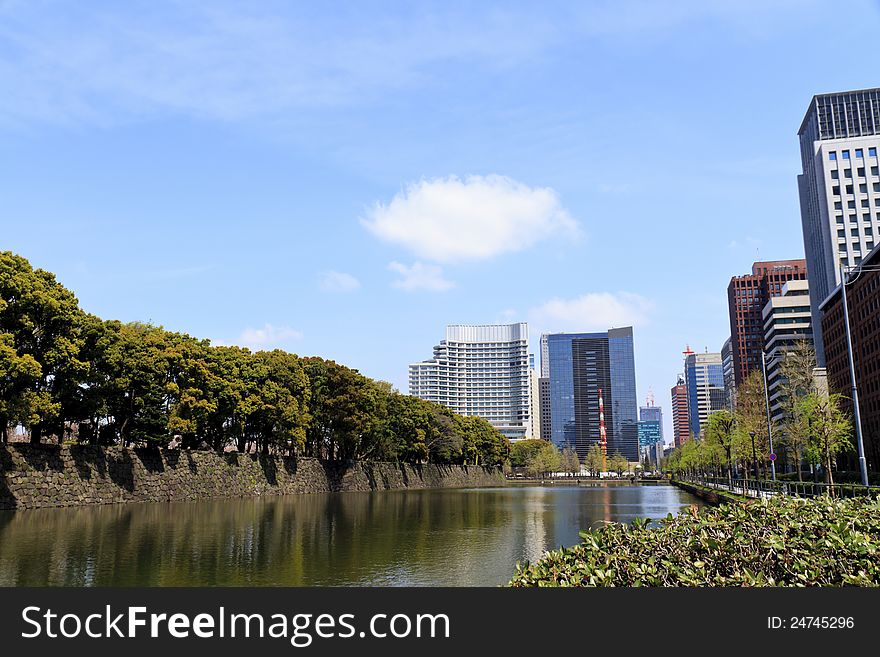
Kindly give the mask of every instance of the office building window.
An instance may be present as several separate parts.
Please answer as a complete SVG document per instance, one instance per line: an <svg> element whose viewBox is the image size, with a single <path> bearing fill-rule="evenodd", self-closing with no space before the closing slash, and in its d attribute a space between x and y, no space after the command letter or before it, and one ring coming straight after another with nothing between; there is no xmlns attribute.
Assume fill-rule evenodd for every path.
<svg viewBox="0 0 880 657"><path fill-rule="evenodd" d="M835 169L831 171L831 178L835 180L838 180L839 178L839 171Z"/></svg>
<svg viewBox="0 0 880 657"><path fill-rule="evenodd" d="M876 157L877 155L877 151L876 147L869 147L868 152L869 156L872 157Z"/></svg>
<svg viewBox="0 0 880 657"><path fill-rule="evenodd" d="M852 178L852 170L850 169L845 169L844 172L844 177L847 178Z"/></svg>
<svg viewBox="0 0 880 657"><path fill-rule="evenodd" d="M860 177L864 177L865 175L865 168L863 167L858 167L857 170L857 175Z"/></svg>
<svg viewBox="0 0 880 657"><path fill-rule="evenodd" d="M843 150L842 153L842 158L846 160L849 160L850 158L850 151L848 150Z"/></svg>
<svg viewBox="0 0 880 657"><path fill-rule="evenodd" d="M863 149L856 149L855 152L855 157L858 158L863 158Z"/></svg>
<svg viewBox="0 0 880 657"><path fill-rule="evenodd" d="M837 155L836 151L830 151L829 154L829 160L833 161L837 160Z"/></svg>

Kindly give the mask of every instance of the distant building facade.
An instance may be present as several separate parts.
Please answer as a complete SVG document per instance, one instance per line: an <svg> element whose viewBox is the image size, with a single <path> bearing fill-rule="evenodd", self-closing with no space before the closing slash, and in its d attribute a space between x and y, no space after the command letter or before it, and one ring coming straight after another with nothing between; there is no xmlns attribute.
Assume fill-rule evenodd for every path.
<svg viewBox="0 0 880 657"><path fill-rule="evenodd" d="M685 363L685 382L687 395L689 430L692 435L699 438L711 412L726 409L726 396L724 385L721 353L691 353L686 356Z"/></svg>
<svg viewBox="0 0 880 657"><path fill-rule="evenodd" d="M770 299L762 311L766 360L766 378L772 418L779 426L785 418L784 402L785 398L783 391L785 379L781 371L785 353L801 343L805 343L813 348L812 322L809 293L809 283L805 280L790 280L783 286L781 294Z"/></svg>
<svg viewBox="0 0 880 657"><path fill-rule="evenodd" d="M877 156L880 145L880 88L815 95L811 101L798 132L802 165L802 172L798 178L804 245L809 276L812 319L818 366L825 367L823 328L820 306L841 282L840 266L857 266L874 247L880 227L880 161Z"/></svg>
<svg viewBox="0 0 880 657"><path fill-rule="evenodd" d="M762 310L771 297L777 296L781 293L782 285L789 280L805 280L807 276L806 260L782 260L778 261L754 262L751 274L732 277L728 287L728 300L732 365L735 385L741 385L751 371L761 369L761 351L763 347L763 331Z"/></svg>
<svg viewBox="0 0 880 657"><path fill-rule="evenodd" d="M731 339L729 337L723 345L721 350L722 364L722 368L727 407L732 411L735 406L735 381Z"/></svg>
<svg viewBox="0 0 880 657"><path fill-rule="evenodd" d="M684 375L680 374L677 379L677 383L671 389L671 402L673 426L673 435L674 445L677 449L688 440L690 436L690 426L688 414L688 406L687 389L685 384Z"/></svg>
<svg viewBox="0 0 880 657"><path fill-rule="evenodd" d="M508 438L515 440L531 435L531 389L529 371L528 326L524 323L505 325L450 325L446 327L446 336L433 350L433 359L409 365L409 391L411 395L441 404L462 415L483 417Z"/></svg>
<svg viewBox="0 0 880 657"><path fill-rule="evenodd" d="M856 269L847 276L847 301L849 309L850 328L865 454L869 470L876 470L880 465L880 247L875 247ZM827 384L830 392L842 394L848 411L852 413L851 379L840 286L838 286L820 307L825 345Z"/></svg>
<svg viewBox="0 0 880 657"><path fill-rule="evenodd" d="M529 354L529 375L530 397L530 427L527 437L532 438L536 438L540 437L541 429L540 398L540 378L538 373L534 366L534 354Z"/></svg>
<svg viewBox="0 0 880 657"><path fill-rule="evenodd" d="M540 412L540 438L548 441L552 440L550 400L550 378L541 376L539 380Z"/></svg>
<svg viewBox="0 0 880 657"><path fill-rule="evenodd" d="M582 460L592 445L600 443L600 401L603 408L607 441L606 454L618 452L633 462L639 458L635 372L632 327L625 327L598 333L568 333L546 334L548 365L552 440L559 448L574 447Z"/></svg>
<svg viewBox="0 0 880 657"><path fill-rule="evenodd" d="M659 465L663 450L662 429L662 421L654 419L641 419L638 423L639 446L640 460L647 460L654 465Z"/></svg>

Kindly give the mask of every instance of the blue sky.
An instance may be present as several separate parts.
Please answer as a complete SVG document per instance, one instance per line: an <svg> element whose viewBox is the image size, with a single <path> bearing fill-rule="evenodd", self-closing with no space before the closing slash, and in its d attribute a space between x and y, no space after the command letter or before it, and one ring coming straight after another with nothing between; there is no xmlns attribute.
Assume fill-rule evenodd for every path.
<svg viewBox="0 0 880 657"><path fill-rule="evenodd" d="M669 395L685 345L716 352L729 334L725 288L731 276L747 272L754 260L803 257L795 175L800 171L796 132L813 93L878 86L877 56L880 10L875 2L710 0L516 3L417 2L59 2L0 0L0 246L25 256L76 292L84 308L105 318L148 321L214 341L328 356L406 390L407 363L429 357L446 324L528 321L535 346L541 330L603 330L613 325L634 325L640 403L651 387L666 412L666 439L670 439Z"/></svg>

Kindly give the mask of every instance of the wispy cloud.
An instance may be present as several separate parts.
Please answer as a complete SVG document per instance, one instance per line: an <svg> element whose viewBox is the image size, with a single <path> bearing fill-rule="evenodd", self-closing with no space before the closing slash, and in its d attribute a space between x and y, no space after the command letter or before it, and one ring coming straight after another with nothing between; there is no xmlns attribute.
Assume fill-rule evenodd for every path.
<svg viewBox="0 0 880 657"><path fill-rule="evenodd" d="M397 273L400 277L392 282L392 286L406 291L425 290L439 292L448 290L454 287L454 283L443 277L442 267L416 262L409 266L396 262L390 262L388 269Z"/></svg>
<svg viewBox="0 0 880 657"><path fill-rule="evenodd" d="M781 28L794 29L793 21L812 14L829 0L678 0L660 3L647 0L602 0L555 4L552 13L541 6L445 4L442 11L427 11L419 5L377 15L373 8L355 2L328 12L293 10L283 2L244 3L234 2L185 3L169 0L117 3L51 3L35 0L28 2L0 2L0 89L0 118L10 122L53 121L113 123L149 116L177 114L225 121L283 115L294 110L377 101L399 89L427 85L436 80L442 63L508 71L564 44L583 40L634 37L640 43L674 39L677 32L705 20L723 21L725 29L769 37Z"/></svg>
<svg viewBox="0 0 880 657"><path fill-rule="evenodd" d="M242 347L246 347L254 351L288 347L291 343L303 339L303 333L288 326L276 326L270 323L266 323L262 327L256 328L249 327L244 329L237 339L229 343L222 340L212 340L213 344L220 346L228 346L232 344Z"/></svg>
<svg viewBox="0 0 880 657"><path fill-rule="evenodd" d="M41 2L0 3L0 45L6 52L0 62L0 118L19 121L42 120L102 123L160 114L174 113L225 121L274 115L298 109L345 105L376 97L387 91L424 83L430 67L440 62L473 61L474 65L512 65L552 42L552 30L543 28L544 21L528 22L514 12L466 11L423 12L413 8L377 16L356 4L328 12L291 10L278 3L185 3L156 0L97 6L90 3L74 3L60 7Z"/></svg>
<svg viewBox="0 0 880 657"><path fill-rule="evenodd" d="M650 300L637 294L626 292L613 293L603 292L594 292L570 299L554 298L529 310L529 321L540 331L576 332L603 331L613 327L632 326L637 327L647 325L655 304Z"/></svg>
<svg viewBox="0 0 880 657"><path fill-rule="evenodd" d="M319 277L319 285L320 289L326 292L338 292L342 293L355 291L361 287L360 281L352 275L347 273L330 270L321 273Z"/></svg>
<svg viewBox="0 0 880 657"><path fill-rule="evenodd" d="M520 251L543 239L555 235L573 236L578 234L578 225L563 207L555 191L548 188L533 188L504 176L491 175L460 178L453 176L411 183L387 204L377 203L361 221L367 229L382 240L402 246L421 258L443 263L488 259L503 253Z"/></svg>

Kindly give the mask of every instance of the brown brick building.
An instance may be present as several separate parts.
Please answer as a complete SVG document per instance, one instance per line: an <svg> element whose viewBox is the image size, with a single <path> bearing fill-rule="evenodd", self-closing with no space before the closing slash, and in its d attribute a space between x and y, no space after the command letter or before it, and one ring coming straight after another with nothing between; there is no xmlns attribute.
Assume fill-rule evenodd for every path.
<svg viewBox="0 0 880 657"><path fill-rule="evenodd" d="M848 277L847 294L852 342L865 454L869 470L876 471L880 466L880 247L875 247ZM841 293L839 285L820 306L829 390L844 395L847 401L847 410L852 414L851 393L851 382Z"/></svg>
<svg viewBox="0 0 880 657"><path fill-rule="evenodd" d="M752 267L752 274L732 277L728 287L728 294L731 346L735 385L740 386L750 371L761 368L761 352L763 348L764 333L762 312L764 307L771 297L780 296L782 285L789 280L806 280L807 276L805 260L788 260L755 262Z"/></svg>
<svg viewBox="0 0 880 657"><path fill-rule="evenodd" d="M674 447L679 447L689 439L689 421L687 397L687 392L683 376L680 375L676 385L671 388L671 402L673 423L674 443Z"/></svg>

